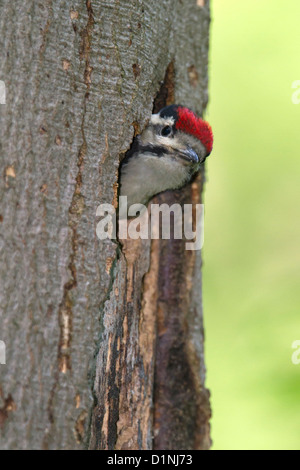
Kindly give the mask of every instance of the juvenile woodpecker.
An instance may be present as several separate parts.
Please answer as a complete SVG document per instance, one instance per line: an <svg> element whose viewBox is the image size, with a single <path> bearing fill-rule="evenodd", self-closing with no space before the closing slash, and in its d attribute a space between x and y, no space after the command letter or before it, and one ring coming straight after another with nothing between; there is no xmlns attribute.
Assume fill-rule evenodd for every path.
<svg viewBox="0 0 300 470"><path fill-rule="evenodd" d="M212 150L213 136L210 125L187 108L179 105L171 105L164 108L157 114L153 114L148 125L140 135L136 137L132 146L122 163L120 175L120 196L127 196L128 207L133 204L146 204L153 196L165 190L178 189L185 185L198 170Z"/></svg>

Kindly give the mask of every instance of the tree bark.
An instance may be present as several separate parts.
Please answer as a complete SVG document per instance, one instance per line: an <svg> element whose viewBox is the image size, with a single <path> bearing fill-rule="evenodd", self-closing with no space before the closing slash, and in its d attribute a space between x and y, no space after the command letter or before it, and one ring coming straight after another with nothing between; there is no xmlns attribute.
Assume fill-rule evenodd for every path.
<svg viewBox="0 0 300 470"><path fill-rule="evenodd" d="M0 105L0 153L2 169L0 183L0 340L6 344L6 365L0 365L0 423L1 449L209 449L209 399L205 386L201 292L201 254L184 250L184 240L138 240L100 241L96 235L96 207L103 202L117 204L119 163L137 133L144 127L153 111L172 102L184 104L202 115L207 103L207 78L209 15L209 1L183 0L110 0L78 0L16 1L0 0L0 78L6 85L6 105ZM158 201L199 202L203 179L202 175L184 190L160 195Z"/></svg>

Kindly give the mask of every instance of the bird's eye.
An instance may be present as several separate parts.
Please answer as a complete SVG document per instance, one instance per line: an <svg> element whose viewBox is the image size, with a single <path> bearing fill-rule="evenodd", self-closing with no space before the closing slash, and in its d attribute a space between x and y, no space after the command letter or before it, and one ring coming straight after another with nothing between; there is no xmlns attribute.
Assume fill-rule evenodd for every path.
<svg viewBox="0 0 300 470"><path fill-rule="evenodd" d="M161 131L161 135L164 136L169 136L172 132L172 128L169 126L165 126Z"/></svg>

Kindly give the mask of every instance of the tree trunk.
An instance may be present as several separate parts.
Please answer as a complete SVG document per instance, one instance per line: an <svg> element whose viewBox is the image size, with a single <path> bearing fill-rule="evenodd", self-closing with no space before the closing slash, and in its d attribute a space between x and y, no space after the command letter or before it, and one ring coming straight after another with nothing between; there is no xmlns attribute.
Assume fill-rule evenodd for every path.
<svg viewBox="0 0 300 470"><path fill-rule="evenodd" d="M100 241L96 235L96 207L103 202L117 204L119 161L131 144L134 135L144 127L152 111L172 102L180 102L201 114L207 103L207 73L209 6L204 0L126 0L74 0L20 1L0 0L0 78L6 86L6 104L0 104L0 153L2 169L0 183L0 339L6 346L6 365L0 365L0 421L2 449L205 449L210 446L209 429L210 412L208 394L204 386L204 371L201 295L201 258L199 252L185 251L183 240L140 240ZM202 175L184 190L160 195L158 201L199 202L203 179Z"/></svg>

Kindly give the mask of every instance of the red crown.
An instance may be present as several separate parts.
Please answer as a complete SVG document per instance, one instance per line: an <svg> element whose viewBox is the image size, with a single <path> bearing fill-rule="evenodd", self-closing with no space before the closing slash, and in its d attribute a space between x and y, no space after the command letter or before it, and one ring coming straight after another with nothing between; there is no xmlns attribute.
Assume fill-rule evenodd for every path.
<svg viewBox="0 0 300 470"><path fill-rule="evenodd" d="M176 129L181 130L195 137L200 140L205 147L209 155L211 153L213 145L213 135L211 127L208 123L195 115L190 109L182 107L178 107L177 111L178 117L176 124Z"/></svg>

